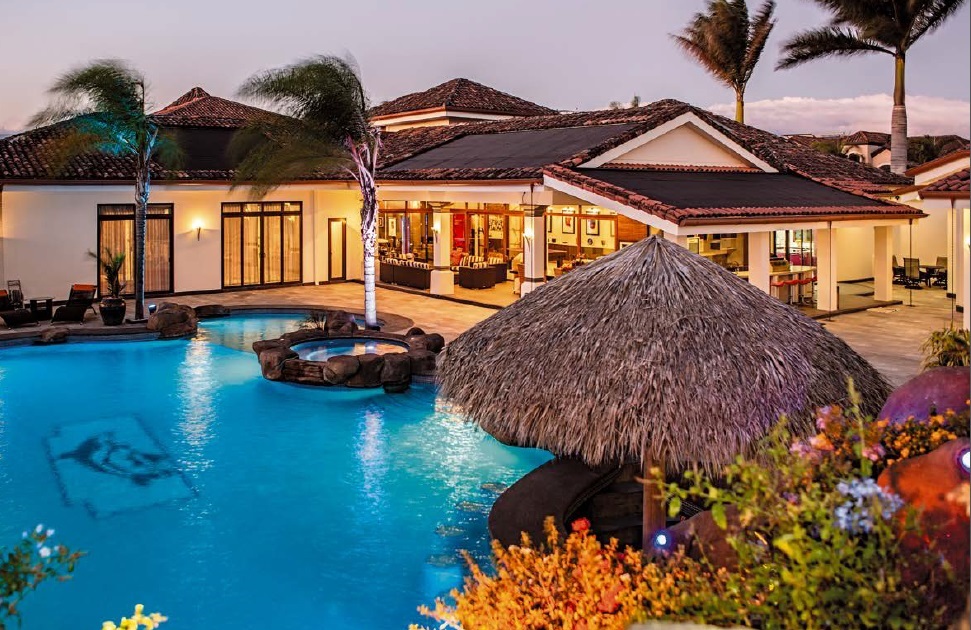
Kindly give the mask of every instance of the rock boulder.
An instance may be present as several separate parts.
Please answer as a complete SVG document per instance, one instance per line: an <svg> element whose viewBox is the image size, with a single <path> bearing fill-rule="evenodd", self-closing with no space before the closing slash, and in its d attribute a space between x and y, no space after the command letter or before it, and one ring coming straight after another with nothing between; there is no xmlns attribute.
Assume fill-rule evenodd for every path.
<svg viewBox="0 0 971 630"><path fill-rule="evenodd" d="M445 345L445 341L441 334L435 333L419 335L405 338L411 350L427 350L436 354L442 351Z"/></svg>
<svg viewBox="0 0 971 630"><path fill-rule="evenodd" d="M257 353L263 376L269 380L275 381L283 379L283 369L284 363L288 360L298 358L297 354L288 347L278 345L273 347L265 348Z"/></svg>
<svg viewBox="0 0 971 630"><path fill-rule="evenodd" d="M908 381L893 392L887 400L878 416L879 419L888 419L893 423L902 423L912 416L918 421L926 420L935 413L942 413L948 410L959 412L968 409L969 382L971 382L971 367L941 367L928 370Z"/></svg>
<svg viewBox="0 0 971 630"><path fill-rule="evenodd" d="M61 328L49 328L42 333L35 341L36 344L41 345L49 345L58 344L66 342L68 334L68 330Z"/></svg>
<svg viewBox="0 0 971 630"><path fill-rule="evenodd" d="M216 304L211 304L209 305L203 305L195 307L194 310L197 318L202 319L226 317L231 315L231 310L222 305Z"/></svg>
<svg viewBox="0 0 971 630"><path fill-rule="evenodd" d="M380 387L382 384L381 376L384 365L384 357L381 355L368 353L357 357L360 367L358 371L346 381L346 386L354 388L369 388Z"/></svg>
<svg viewBox="0 0 971 630"><path fill-rule="evenodd" d="M436 356L434 352L422 349L411 349L406 354L411 364L411 374L418 376L433 376L436 371Z"/></svg>
<svg viewBox="0 0 971 630"><path fill-rule="evenodd" d="M381 373L381 382L386 392L393 393L400 393L406 391L410 385L411 379L411 362L406 353L392 353L384 355L384 362Z"/></svg>
<svg viewBox="0 0 971 630"><path fill-rule="evenodd" d="M193 334L197 331L198 319L193 308L188 306L169 302L161 303L155 313L149 316L147 323L148 330L158 332L161 339L178 338Z"/></svg>
<svg viewBox="0 0 971 630"><path fill-rule="evenodd" d="M322 378L325 383L333 385L340 385L344 384L360 370L360 362L357 356L343 355L339 355L328 359L322 366Z"/></svg>

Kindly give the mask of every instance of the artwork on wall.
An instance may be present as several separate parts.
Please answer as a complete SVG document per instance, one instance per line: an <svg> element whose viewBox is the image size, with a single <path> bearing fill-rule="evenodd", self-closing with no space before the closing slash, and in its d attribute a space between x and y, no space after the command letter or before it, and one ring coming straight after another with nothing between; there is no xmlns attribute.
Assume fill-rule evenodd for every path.
<svg viewBox="0 0 971 630"><path fill-rule="evenodd" d="M575 234L576 230L575 217L564 214L562 217L562 229L561 231L565 234Z"/></svg>
<svg viewBox="0 0 971 630"><path fill-rule="evenodd" d="M489 239L503 239L503 217L500 215L488 215L488 221Z"/></svg>
<svg viewBox="0 0 971 630"><path fill-rule="evenodd" d="M387 225L388 229L388 234L391 238L397 236L397 221L393 218L389 220Z"/></svg>
<svg viewBox="0 0 971 630"><path fill-rule="evenodd" d="M383 229L385 226L385 218L382 214L378 214L377 221L377 225L379 229Z"/></svg>
<svg viewBox="0 0 971 630"><path fill-rule="evenodd" d="M587 219L585 228L586 234L595 236L600 234L600 221L597 219Z"/></svg>

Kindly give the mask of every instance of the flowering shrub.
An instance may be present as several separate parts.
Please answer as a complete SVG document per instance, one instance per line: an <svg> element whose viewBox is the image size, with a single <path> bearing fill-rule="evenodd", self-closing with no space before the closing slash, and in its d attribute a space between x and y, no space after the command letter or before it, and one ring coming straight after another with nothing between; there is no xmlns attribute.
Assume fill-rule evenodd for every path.
<svg viewBox="0 0 971 630"><path fill-rule="evenodd" d="M896 461L925 454L952 440L969 435L969 411L957 413L951 410L931 416L928 420L922 422L911 420L894 425L885 420L874 421L868 420L862 421L858 414L835 405L818 409L816 425L819 433L810 439L794 441L791 448L792 452L808 458L817 464L825 460L843 461L851 464L862 459L870 460L874 474Z"/></svg>
<svg viewBox="0 0 971 630"><path fill-rule="evenodd" d="M40 523L32 530L23 532L21 542L11 549L0 548L0 630L5 630L10 619L19 619L18 606L27 592L34 590L43 582L52 578L62 581L68 579L81 555L81 552L72 552L65 546L50 542L55 533L53 529L46 529Z"/></svg>
<svg viewBox="0 0 971 630"><path fill-rule="evenodd" d="M118 625L111 621L105 621L102 626L102 630L137 630L141 627L150 630L157 628L162 623L168 620L166 617L157 612L147 615L143 614L144 606L141 604L136 604L132 618L123 617Z"/></svg>
<svg viewBox="0 0 971 630"><path fill-rule="evenodd" d="M495 575L488 575L466 555L472 574L465 580L464 591L452 590L453 606L437 599L433 610L422 606L419 611L440 623L439 629L512 630L545 630L551 628L570 630L622 630L638 616L662 617L678 612L689 592L710 594L719 581L722 572L706 573L694 562L677 554L658 563L645 562L641 553L629 548L620 550L615 539L603 546L589 531L589 522L582 518L573 524L573 531L562 542L551 518L546 520L547 545L538 548L524 535L522 545L505 548L493 542Z"/></svg>
<svg viewBox="0 0 971 630"><path fill-rule="evenodd" d="M686 498L707 503L714 513L724 514L731 505L738 519L728 528L724 518L714 519L726 533L726 539L738 560L727 574L726 591L734 594L730 601L712 601L682 609L680 617L691 617L720 625L753 625L764 628L943 628L956 612L952 604L964 602L968 575L956 576L940 558L933 539L916 548L905 549L901 542L907 535L920 535L913 510L904 518L893 517L904 505L899 497L880 488L873 480L899 436L920 434L923 429L907 426L897 431L863 416L855 404L844 410L835 407L821 410L817 426L821 432L811 440L792 443L783 425L770 436L759 459L740 458L723 471L723 479L717 483L701 472L686 472L687 488L669 483L665 493L673 505ZM932 443L947 436L939 435L925 444L928 451ZM908 453L916 456L925 446Z"/></svg>

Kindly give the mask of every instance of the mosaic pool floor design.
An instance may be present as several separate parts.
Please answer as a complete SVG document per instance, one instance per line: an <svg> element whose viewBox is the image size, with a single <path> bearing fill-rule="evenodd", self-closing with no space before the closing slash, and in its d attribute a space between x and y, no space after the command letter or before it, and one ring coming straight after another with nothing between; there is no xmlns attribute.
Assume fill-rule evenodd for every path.
<svg viewBox="0 0 971 630"><path fill-rule="evenodd" d="M65 424L57 427L45 441L51 465L67 505L83 505L94 518L101 518L123 512L142 509L155 505L192 498L195 492L167 451L136 417L120 416L78 423Z"/></svg>

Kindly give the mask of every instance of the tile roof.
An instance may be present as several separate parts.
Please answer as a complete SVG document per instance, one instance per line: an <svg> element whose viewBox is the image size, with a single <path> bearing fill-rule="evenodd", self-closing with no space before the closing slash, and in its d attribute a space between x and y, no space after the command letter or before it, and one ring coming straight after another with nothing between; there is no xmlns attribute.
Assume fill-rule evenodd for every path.
<svg viewBox="0 0 971 630"><path fill-rule="evenodd" d="M468 168L389 168L453 140L471 135L615 125L610 133L592 135L589 144L557 164L571 169L682 114L692 113L783 173L791 173L856 194L874 194L911 183L909 179L842 158L824 154L795 142L675 100L663 100L638 108L547 115L445 126L417 128L384 134L379 166L381 180L461 180L541 179L544 165L507 165L500 167ZM66 174L55 174L52 168L51 140L58 131L57 125L27 132L0 140L0 181L29 180L119 181L132 179L133 165L130 159L103 155L78 156L69 166ZM192 129L229 129L238 128L256 116L267 115L266 111L209 95L199 88L195 88L155 114L160 123L187 133ZM224 181L234 177L230 166L211 158L195 165L203 168L169 171L156 166L152 175L158 179ZM347 179L344 175L322 173L306 179Z"/></svg>
<svg viewBox="0 0 971 630"><path fill-rule="evenodd" d="M967 198L971 197L971 187L969 187L969 174L971 174L971 169L966 168L947 177L938 180L924 188L920 193L921 198L932 198L936 197L951 198Z"/></svg>
<svg viewBox="0 0 971 630"><path fill-rule="evenodd" d="M890 133L867 131L861 130L849 135L843 139L843 143L847 145L869 144L872 145L887 145L890 141Z"/></svg>
<svg viewBox="0 0 971 630"><path fill-rule="evenodd" d="M903 217L922 216L920 212L908 206L884 203L863 197L858 197L859 203L854 205L850 199L831 199L829 195L822 199L820 204L812 204L812 198L804 194L791 196L788 202L777 196L772 205L755 206L751 205L729 205L707 204L701 207L682 206L675 202L691 202L670 197L666 201L632 190L630 186L622 186L606 180L600 169L587 169L579 171L560 166L549 166L544 171L544 176L576 187L599 196L651 214L680 225L697 224L715 221L719 222L805 218L822 218L845 219L877 215L893 215ZM704 174L698 174L698 185L705 185ZM763 186L753 178L753 189ZM783 175L767 175L763 173L764 177L787 177ZM742 173L738 178L751 177ZM707 182L716 186L719 182Z"/></svg>
<svg viewBox="0 0 971 630"><path fill-rule="evenodd" d="M912 177L915 175L923 173L956 160L966 159L971 157L971 152L966 144L964 147L956 149L927 162L911 168L906 171L906 175Z"/></svg>
<svg viewBox="0 0 971 630"><path fill-rule="evenodd" d="M370 113L373 118L390 116L413 112L442 108L459 111L482 113L502 114L516 116L530 116L556 114L555 110L548 108L465 78L456 78L421 92L411 93L383 103L373 108Z"/></svg>

